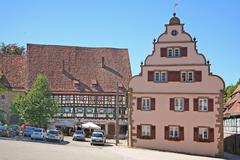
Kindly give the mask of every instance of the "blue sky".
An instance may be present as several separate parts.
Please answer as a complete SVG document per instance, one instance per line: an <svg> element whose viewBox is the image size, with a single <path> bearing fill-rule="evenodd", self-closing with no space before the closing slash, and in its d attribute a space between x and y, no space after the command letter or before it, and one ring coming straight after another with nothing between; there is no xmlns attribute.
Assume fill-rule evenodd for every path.
<svg viewBox="0 0 240 160"><path fill-rule="evenodd" d="M29 43L68 45L92 47L103 47L128 48L130 56L132 71L133 75L138 74L140 70L139 65L152 50L152 43L153 39L158 37L165 29L164 24L167 24L173 13L173 4L177 2L179 4L176 9L177 15L185 25L185 31L189 32L192 36L197 38L197 47L199 52L203 53L212 65L211 68L212 72L221 76L225 81L226 85L234 83L240 78L240 67L238 66L240 61L240 52L239 48L240 44L240 23L239 19L240 15L239 10L240 4L240 0L230 0L226 1L208 0L195 1L191 0L107 0L77 0L43 0L39 1L17 0L9 0L7 1L1 1L0 12L1 17L0 30L0 42L11 43L17 43L24 46Z"/></svg>

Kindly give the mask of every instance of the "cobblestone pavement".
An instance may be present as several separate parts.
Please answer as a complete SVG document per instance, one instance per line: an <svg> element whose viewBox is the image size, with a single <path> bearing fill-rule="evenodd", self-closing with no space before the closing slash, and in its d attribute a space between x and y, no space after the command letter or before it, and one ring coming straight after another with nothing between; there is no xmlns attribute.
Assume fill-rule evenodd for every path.
<svg viewBox="0 0 240 160"><path fill-rule="evenodd" d="M65 141L61 144L56 143L52 142L32 141L27 138L18 138L20 137L14 139L0 138L0 160L62 160L116 160L219 160L221 159L205 157L174 153L169 152L165 152L142 149L128 148L126 145L126 141L121 141L121 144L117 146L114 145L115 140L108 140L108 143L104 146L91 146L89 141L84 142L72 141L71 137L65 137ZM228 154L227 156L234 160L240 159L240 157Z"/></svg>

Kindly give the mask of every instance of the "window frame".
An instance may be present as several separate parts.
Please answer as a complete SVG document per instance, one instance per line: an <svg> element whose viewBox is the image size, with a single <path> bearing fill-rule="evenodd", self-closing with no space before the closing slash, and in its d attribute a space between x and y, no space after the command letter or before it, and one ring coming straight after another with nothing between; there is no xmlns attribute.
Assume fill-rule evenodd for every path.
<svg viewBox="0 0 240 160"><path fill-rule="evenodd" d="M150 111L151 109L151 98L145 97L141 99L143 100L142 101L141 110L146 111ZM149 101L150 102L146 102L148 105L146 106L144 105L145 103L145 101Z"/></svg>
<svg viewBox="0 0 240 160"><path fill-rule="evenodd" d="M176 139L180 138L180 127L178 126L169 126L169 138L172 139Z"/></svg>
<svg viewBox="0 0 240 160"><path fill-rule="evenodd" d="M184 109L185 104L184 99L183 97L178 97L174 98L174 110L176 111L180 111L180 112L184 111L185 107ZM179 105L179 104L183 104L181 105L183 106ZM181 110L180 108L181 106ZM181 102L182 100L182 103Z"/></svg>
<svg viewBox="0 0 240 160"><path fill-rule="evenodd" d="M174 57L181 57L181 51L179 47L175 47L177 48L174 48ZM176 51L178 50L178 55L176 55Z"/></svg>
<svg viewBox="0 0 240 160"><path fill-rule="evenodd" d="M152 125L146 124L142 124L141 127L141 136L144 137L151 137L151 129ZM147 132L145 132L144 128L147 129ZM149 129L149 130L148 131L148 129ZM145 134L146 133L148 134Z"/></svg>
<svg viewBox="0 0 240 160"><path fill-rule="evenodd" d="M198 110L201 112L208 112L209 109L208 104L208 98L203 97L199 97L201 98L198 98ZM202 105L203 104L205 105Z"/></svg>
<svg viewBox="0 0 240 160"><path fill-rule="evenodd" d="M205 127L199 127L198 130L198 138L201 140L208 140L209 138L209 128ZM206 135L204 134L207 133Z"/></svg>
<svg viewBox="0 0 240 160"><path fill-rule="evenodd" d="M174 48L167 48L167 57L174 57ZM171 50L171 54L169 53Z"/></svg>
<svg viewBox="0 0 240 160"><path fill-rule="evenodd" d="M160 74L160 81L163 82L167 82L168 80L168 75L167 71L161 71ZM165 74L165 79L163 81L163 76L164 78L163 74Z"/></svg>
<svg viewBox="0 0 240 160"><path fill-rule="evenodd" d="M154 71L154 81L159 82L161 81L161 72L159 71ZM156 77L158 77L155 75L159 74L159 78L158 81Z"/></svg>

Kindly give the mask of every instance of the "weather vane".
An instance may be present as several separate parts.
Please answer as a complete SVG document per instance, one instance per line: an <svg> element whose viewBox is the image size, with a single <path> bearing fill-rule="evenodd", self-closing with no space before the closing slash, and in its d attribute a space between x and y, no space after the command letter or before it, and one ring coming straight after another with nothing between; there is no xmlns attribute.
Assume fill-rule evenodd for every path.
<svg viewBox="0 0 240 160"><path fill-rule="evenodd" d="M178 3L174 3L173 7L174 11L174 14L176 12L176 8L178 5Z"/></svg>

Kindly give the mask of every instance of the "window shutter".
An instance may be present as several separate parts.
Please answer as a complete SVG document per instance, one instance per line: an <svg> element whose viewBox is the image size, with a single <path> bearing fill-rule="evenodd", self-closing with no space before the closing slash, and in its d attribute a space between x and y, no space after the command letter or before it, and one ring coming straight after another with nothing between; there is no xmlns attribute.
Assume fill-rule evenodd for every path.
<svg viewBox="0 0 240 160"><path fill-rule="evenodd" d="M189 111L189 100L190 99L186 98L184 100L184 111Z"/></svg>
<svg viewBox="0 0 240 160"><path fill-rule="evenodd" d="M154 81L154 71L148 71L148 81Z"/></svg>
<svg viewBox="0 0 240 160"><path fill-rule="evenodd" d="M208 111L213 112L214 110L214 100L209 98L208 101Z"/></svg>
<svg viewBox="0 0 240 160"><path fill-rule="evenodd" d="M155 110L155 98L151 98L151 110Z"/></svg>
<svg viewBox="0 0 240 160"><path fill-rule="evenodd" d="M142 134L141 125L137 125L137 138L141 138L142 136Z"/></svg>
<svg viewBox="0 0 240 160"><path fill-rule="evenodd" d="M179 127L180 136L180 140L184 140L184 127Z"/></svg>
<svg viewBox="0 0 240 160"><path fill-rule="evenodd" d="M170 110L174 110L174 98L170 98Z"/></svg>
<svg viewBox="0 0 240 160"><path fill-rule="evenodd" d="M137 110L141 110L142 106L142 98L137 98Z"/></svg>
<svg viewBox="0 0 240 160"><path fill-rule="evenodd" d="M161 48L161 57L167 57L167 48Z"/></svg>
<svg viewBox="0 0 240 160"><path fill-rule="evenodd" d="M169 126L165 126L165 140L168 140L169 138Z"/></svg>
<svg viewBox="0 0 240 160"><path fill-rule="evenodd" d="M152 125L151 128L151 139L155 139L156 133L155 134L156 131L155 126Z"/></svg>
<svg viewBox="0 0 240 160"><path fill-rule="evenodd" d="M214 128L209 128L209 142L214 142Z"/></svg>
<svg viewBox="0 0 240 160"><path fill-rule="evenodd" d="M180 49L181 55L183 57L187 57L187 47L183 47Z"/></svg>
<svg viewBox="0 0 240 160"><path fill-rule="evenodd" d="M172 81L177 82L175 81L180 81L180 71L168 71L168 81Z"/></svg>
<svg viewBox="0 0 240 160"><path fill-rule="evenodd" d="M194 108L194 111L198 111L198 106L199 108L198 103L198 98L194 98L194 106L193 104Z"/></svg>
<svg viewBox="0 0 240 160"><path fill-rule="evenodd" d="M195 71L194 74L195 78L194 76L196 82L201 82L202 80L202 71Z"/></svg>
<svg viewBox="0 0 240 160"><path fill-rule="evenodd" d="M198 138L199 134L199 129L196 127L194 127L194 133L193 138L194 136L194 141L199 141L199 136Z"/></svg>

